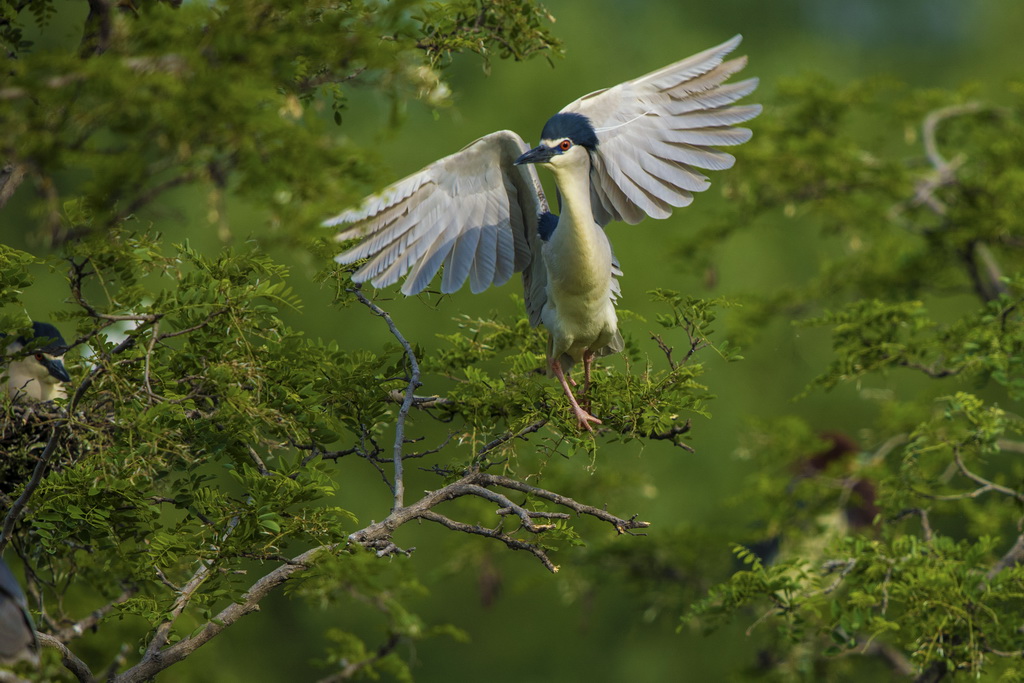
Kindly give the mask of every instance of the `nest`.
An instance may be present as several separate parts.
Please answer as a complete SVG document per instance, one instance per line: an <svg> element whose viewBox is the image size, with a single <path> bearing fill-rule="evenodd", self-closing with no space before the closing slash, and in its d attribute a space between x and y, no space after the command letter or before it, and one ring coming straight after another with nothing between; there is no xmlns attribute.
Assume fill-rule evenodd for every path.
<svg viewBox="0 0 1024 683"><path fill-rule="evenodd" d="M59 420L66 418L66 412L52 403L12 403L0 402L0 472L0 493L10 496L21 490L39 462ZM57 451L51 459L51 468L58 469L70 465L78 459L80 448L78 441L66 430L61 430Z"/></svg>

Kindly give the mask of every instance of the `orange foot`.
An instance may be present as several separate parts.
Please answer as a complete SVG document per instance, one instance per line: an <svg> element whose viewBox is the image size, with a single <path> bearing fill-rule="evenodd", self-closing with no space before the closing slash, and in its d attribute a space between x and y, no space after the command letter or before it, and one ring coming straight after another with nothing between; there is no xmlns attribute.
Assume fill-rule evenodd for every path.
<svg viewBox="0 0 1024 683"><path fill-rule="evenodd" d="M579 423L580 428L591 432L594 430L589 423L603 424L600 419L592 415L578 405L573 406L575 415Z"/></svg>

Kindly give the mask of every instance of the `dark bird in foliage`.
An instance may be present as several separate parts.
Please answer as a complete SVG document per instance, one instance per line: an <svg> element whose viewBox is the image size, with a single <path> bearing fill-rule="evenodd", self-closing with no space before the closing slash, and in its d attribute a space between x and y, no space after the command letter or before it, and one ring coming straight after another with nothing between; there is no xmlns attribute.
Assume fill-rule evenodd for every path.
<svg viewBox="0 0 1024 683"><path fill-rule="evenodd" d="M32 322L32 334L16 337L0 333L0 391L10 398L0 397L0 494L16 496L40 464L40 458L52 442L57 446L47 463L49 469L56 470L75 462L81 454L82 445L71 430L57 430L54 425L67 416L63 406L51 401L67 397L65 383L71 379L63 363L67 344L58 330L50 323Z"/></svg>
<svg viewBox="0 0 1024 683"><path fill-rule="evenodd" d="M826 541L837 534L870 532L881 509L877 506L875 485L866 476L848 476L841 477L839 484L838 505L829 508L825 514L816 515L815 523L822 529L814 535L803 534L804 546L800 549L803 556L809 556L810 548L820 549ZM851 462L861 449L851 437L840 432L826 432L819 435L826 444L825 448L799 461L796 465L794 476L783 495L792 498L800 481L820 477L842 475L844 468L849 471ZM774 563L787 540L780 532L770 537L744 545L766 564ZM799 500L797 506L803 508L804 503ZM790 546L788 555L794 550Z"/></svg>
<svg viewBox="0 0 1024 683"><path fill-rule="evenodd" d="M699 169L722 170L733 166L734 157L715 148L747 142L751 130L733 126L758 116L761 106L733 104L756 89L757 79L725 83L746 65L746 58L724 60L742 41L739 35L727 42L649 74L579 98L546 121L539 146L531 149L518 134L507 130L492 133L366 199L360 208L348 210L325 222L327 226L347 225L336 239L362 241L336 258L342 264L366 260L352 279L386 288L405 276L402 292L409 296L423 291L444 265L441 293L455 292L469 279L472 293L507 282L516 271L522 274L527 312L532 325L544 324L549 334L547 357L549 371L559 380L582 430L602 421L581 407L570 386L570 368L582 360L586 394L594 358L623 350L614 303L620 293L617 277L622 274L603 227L613 219L635 224L645 217L667 218L675 207L686 206L711 183ZM534 165L543 165L554 173L560 216L551 214Z"/></svg>
<svg viewBox="0 0 1024 683"><path fill-rule="evenodd" d="M0 664L10 665L22 661L38 662L38 643L36 638L34 625L27 609L27 602L16 578L4 561L0 558Z"/></svg>
<svg viewBox="0 0 1024 683"><path fill-rule="evenodd" d="M50 323L32 322L33 335L28 338L21 336L5 344L6 364L1 371L7 394L16 401L33 402L49 401L66 397L65 383L71 380L62 362L67 345L59 331ZM8 336L0 334L0 345Z"/></svg>

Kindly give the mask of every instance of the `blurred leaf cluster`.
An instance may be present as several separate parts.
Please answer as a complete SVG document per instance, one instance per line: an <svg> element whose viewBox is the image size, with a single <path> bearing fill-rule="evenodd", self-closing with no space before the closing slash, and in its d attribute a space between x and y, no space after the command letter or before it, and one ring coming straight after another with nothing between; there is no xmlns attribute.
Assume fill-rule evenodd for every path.
<svg viewBox="0 0 1024 683"><path fill-rule="evenodd" d="M984 103L966 93L908 92L891 83L871 82L838 87L815 79L787 84L774 114L761 120L744 173L729 177L731 206L721 225L694 242L718 239L731 227L771 217L813 225L823 252L820 272L803 284L750 299L741 323L749 335L765 322L788 314L799 327L827 329L832 339L832 359L798 400L805 402L824 391L853 387L879 414L854 435L817 432L798 416L757 424L739 452L756 470L740 485L742 505L763 536L735 546L741 568L691 606L683 621L712 629L737 618L764 634L766 653L758 671L774 680L800 680L868 676L876 659L898 674L933 681L961 672L1020 680L1024 638L1014 615L1024 595L1021 464L1021 389L1024 226L1012 209L1024 188L1024 89L1012 84L1008 102Z"/></svg>

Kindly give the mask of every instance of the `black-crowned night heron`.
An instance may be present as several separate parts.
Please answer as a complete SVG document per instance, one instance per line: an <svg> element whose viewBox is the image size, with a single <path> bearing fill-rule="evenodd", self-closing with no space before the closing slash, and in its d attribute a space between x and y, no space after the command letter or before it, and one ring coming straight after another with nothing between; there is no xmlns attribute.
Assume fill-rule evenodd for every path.
<svg viewBox="0 0 1024 683"><path fill-rule="evenodd" d="M582 429L601 421L579 406L566 376L575 362L583 361L586 393L593 358L623 350L614 303L620 292L616 277L622 275L602 226L616 219L635 225L646 216L664 219L710 185L708 178L697 169L723 170L732 166L735 158L715 147L740 144L750 139L751 130L733 126L758 116L761 106L733 104L757 88L756 78L728 84L724 82L745 66L746 58L724 59L742 40L739 35L727 42L642 77L586 95L568 105L545 123L539 145L531 150L519 135L508 130L492 133L368 198L359 208L348 210L325 222L327 226L352 224L336 237L340 241L362 238L362 242L335 258L344 265L367 259L352 280L386 288L406 276L401 292L412 296L427 287L443 264L441 293L455 292L468 278L473 292L508 281L515 272L522 272L526 308L532 325L543 323L549 332L548 367L561 384ZM561 216L551 215L534 164L541 164L553 171Z"/></svg>
<svg viewBox="0 0 1024 683"><path fill-rule="evenodd" d="M27 609L27 603L16 578L4 561L0 558L0 663L9 665L24 660L38 663L38 646L33 622Z"/></svg>
<svg viewBox="0 0 1024 683"><path fill-rule="evenodd" d="M39 322L32 322L33 335L29 338L20 337L6 344L6 367L0 367L0 381L5 382L7 392L13 399L34 402L46 401L67 397L63 384L71 379L62 362L67 346L59 331L51 324ZM6 340L0 338L0 345Z"/></svg>

